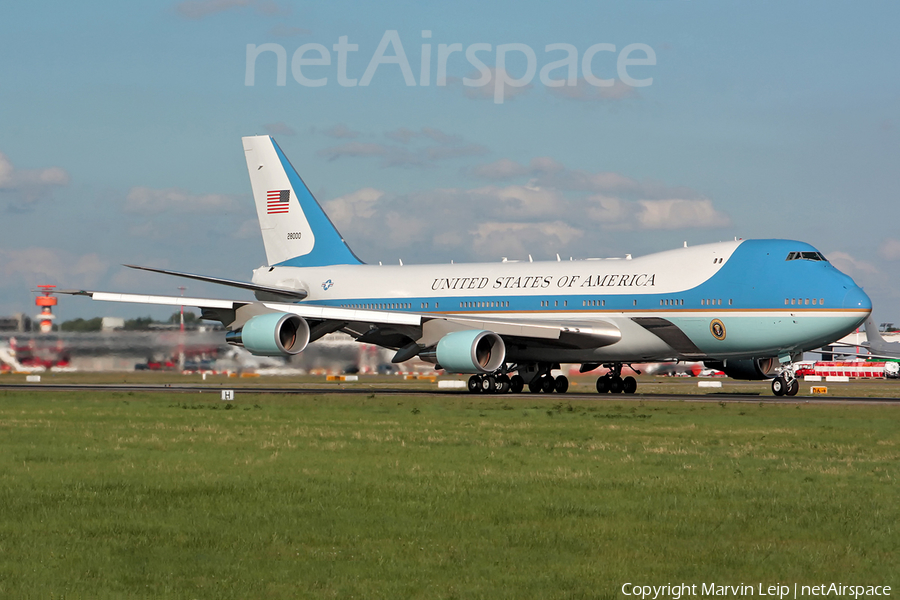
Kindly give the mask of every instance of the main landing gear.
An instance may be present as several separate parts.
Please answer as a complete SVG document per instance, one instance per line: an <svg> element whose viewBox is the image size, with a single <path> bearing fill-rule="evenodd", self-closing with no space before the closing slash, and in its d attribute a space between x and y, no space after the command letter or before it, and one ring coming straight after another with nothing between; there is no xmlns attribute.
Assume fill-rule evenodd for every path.
<svg viewBox="0 0 900 600"><path fill-rule="evenodd" d="M470 393L520 393L524 387L524 381L522 377L518 375L514 375L510 377L507 373L498 373L492 374L487 374L473 375L469 378L467 386Z"/></svg>
<svg viewBox="0 0 900 600"><path fill-rule="evenodd" d="M607 374L599 377L596 383L597 392L602 394L609 393L619 393L634 394L637 388L637 383L634 377L628 376L624 378L621 377L622 363L613 363L604 365L608 370Z"/></svg>
<svg viewBox="0 0 900 600"><path fill-rule="evenodd" d="M564 376L553 377L550 373L552 368L558 368L558 365L542 364L537 365L505 366L494 373L473 375L468 380L467 388L470 393L521 393L526 385L524 377L520 374L508 375L513 371L519 371L530 377L528 384L529 391L533 393L564 393L568 390L569 384L568 379Z"/></svg>
<svg viewBox="0 0 900 600"><path fill-rule="evenodd" d="M780 374L772 381L772 390L774 395L779 396L795 396L799 390L799 381L796 376L792 363L787 363Z"/></svg>

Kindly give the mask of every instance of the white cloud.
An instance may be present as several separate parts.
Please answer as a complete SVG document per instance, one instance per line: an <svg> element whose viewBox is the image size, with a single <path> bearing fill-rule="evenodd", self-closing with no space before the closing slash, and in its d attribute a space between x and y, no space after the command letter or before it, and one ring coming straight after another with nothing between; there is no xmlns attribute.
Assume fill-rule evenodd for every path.
<svg viewBox="0 0 900 600"><path fill-rule="evenodd" d="M875 266L868 262L857 259L845 252L839 251L834 251L827 254L828 260L837 268L853 277L869 274L876 274L880 271Z"/></svg>
<svg viewBox="0 0 900 600"><path fill-rule="evenodd" d="M193 194L177 188L171 188L160 190L144 187L133 187L125 198L124 211L130 213L145 214L157 214L165 212L186 213L203 213L226 212L237 210L239 206L234 196L219 194Z"/></svg>
<svg viewBox="0 0 900 600"><path fill-rule="evenodd" d="M471 174L482 179L497 180L511 179L519 177L535 177L543 175L552 175L566 170L564 166L554 159L547 157L536 157L526 166L506 158L500 159L491 163L479 165L471 169Z"/></svg>
<svg viewBox="0 0 900 600"><path fill-rule="evenodd" d="M387 132L384 135L390 139L400 143L406 144L419 135L420 134L407 128L402 127L395 130Z"/></svg>
<svg viewBox="0 0 900 600"><path fill-rule="evenodd" d="M328 129L323 131L322 133L330 137L337 138L355 138L359 136L359 132L351 130L344 124L337 124Z"/></svg>
<svg viewBox="0 0 900 600"><path fill-rule="evenodd" d="M519 257L524 258L529 254L543 256L553 255L569 244L583 236L584 232L560 221L533 223L489 222L479 224L472 233L472 243L478 255L488 257Z"/></svg>
<svg viewBox="0 0 900 600"><path fill-rule="evenodd" d="M472 190L471 194L477 197L481 210L490 209L492 214L506 215L513 219L523 220L533 217L551 216L564 209L567 203L565 199L556 190L518 185L513 185L500 188L492 186Z"/></svg>
<svg viewBox="0 0 900 600"><path fill-rule="evenodd" d="M589 204L586 213L589 218L605 227L615 227L627 222L627 221L634 212L633 208L630 203L619 198L601 195L594 195L587 198Z"/></svg>
<svg viewBox="0 0 900 600"><path fill-rule="evenodd" d="M724 214L716 210L709 199L688 200L684 199L667 199L665 200L642 200L638 202L640 210L636 216L639 226L644 229L668 229L707 228L724 227L730 225L730 219Z"/></svg>
<svg viewBox="0 0 900 600"><path fill-rule="evenodd" d="M407 146L413 141L433 142L433 144L413 148L379 143L353 141L319 150L318 154L332 161L345 157L360 158L379 157L381 167L432 167L439 161L484 154L488 152L487 148L479 144L467 143L459 136L449 134L434 128L425 127L418 131L402 128L384 133L389 139ZM322 133L337 138L355 138L361 134L342 125L336 125Z"/></svg>
<svg viewBox="0 0 900 600"><path fill-rule="evenodd" d="M350 142L340 145L322 149L318 151L318 155L326 157L330 162L342 157L360 157L383 156L388 154L391 150L389 147L383 144L359 142Z"/></svg>
<svg viewBox="0 0 900 600"><path fill-rule="evenodd" d="M690 190L654 183L638 182L620 173L573 171L550 157L538 157L524 165L505 158L470 170L488 180L529 179L528 184L489 185L471 188L441 188L403 194L393 194L380 189L364 188L324 203L325 209L350 244L366 260L394 260L396 255L383 256L382 252L415 248L415 257L403 255L404 260L428 262L430 256L444 255L459 260L495 260L501 256L522 257L524 252L547 258L558 252L567 256L592 255L607 251L602 240L611 240L611 236L596 237L597 232L655 231L722 228L732 224L728 215L717 209L713 201ZM424 134L405 130L402 137L410 140L425 138Z"/></svg>
<svg viewBox="0 0 900 600"><path fill-rule="evenodd" d="M17 169L10 161L6 155L0 152L0 190L16 194L27 203L49 194L52 188L64 186L70 184L70 176L65 170L59 167L52 167L36 169Z"/></svg>
<svg viewBox="0 0 900 600"><path fill-rule="evenodd" d="M77 256L67 251L42 246L8 250L0 249L0 274L6 280L18 281L32 287L41 284L53 284L65 287L80 287L94 284L109 270L110 262L97 254L91 253ZM9 286L8 281L3 282Z"/></svg>
<svg viewBox="0 0 900 600"><path fill-rule="evenodd" d="M880 245L878 251L879 255L886 260L900 260L900 240L889 238Z"/></svg>
<svg viewBox="0 0 900 600"><path fill-rule="evenodd" d="M470 156L482 155L488 152L487 148L479 144L468 144L464 145L442 145L429 147L425 149L426 156L432 160L442 160Z"/></svg>
<svg viewBox="0 0 900 600"><path fill-rule="evenodd" d="M292 136L296 135L296 131L282 121L262 125L269 135L279 135Z"/></svg>
<svg viewBox="0 0 900 600"><path fill-rule="evenodd" d="M372 187L367 187L346 195L338 197L326 202L324 208L331 219L336 223L347 224L358 219L368 219L372 217L375 211L375 204L385 193Z"/></svg>
<svg viewBox="0 0 900 600"><path fill-rule="evenodd" d="M477 166L472 169L472 173L477 177L484 179L497 180L510 179L527 175L529 171L526 167L516 162L506 158L504 158L493 162Z"/></svg>

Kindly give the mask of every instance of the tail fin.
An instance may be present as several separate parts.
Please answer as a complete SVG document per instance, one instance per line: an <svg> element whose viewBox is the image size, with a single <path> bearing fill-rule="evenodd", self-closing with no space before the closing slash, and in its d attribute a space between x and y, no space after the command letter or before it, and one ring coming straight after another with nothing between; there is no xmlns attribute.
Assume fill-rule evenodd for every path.
<svg viewBox="0 0 900 600"><path fill-rule="evenodd" d="M885 343L885 342L873 320L870 314L865 323L865 329L867 341L869 345L878 346Z"/></svg>
<svg viewBox="0 0 900 600"><path fill-rule="evenodd" d="M270 265L311 267L341 264L361 264L360 260L355 256L272 137L266 135L242 137L243 145L268 263Z"/></svg>

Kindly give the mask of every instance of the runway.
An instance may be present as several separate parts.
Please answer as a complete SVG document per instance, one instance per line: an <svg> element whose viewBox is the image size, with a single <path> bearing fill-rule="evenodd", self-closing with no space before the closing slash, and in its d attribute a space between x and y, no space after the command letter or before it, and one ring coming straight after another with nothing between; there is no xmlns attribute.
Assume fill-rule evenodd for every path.
<svg viewBox="0 0 900 600"><path fill-rule="evenodd" d="M91 391L105 393L139 392L181 394L205 393L219 396L223 390L232 390L237 398L243 394L312 395L333 396L371 394L397 396L450 397L495 398L499 401L506 399L589 400L609 400L633 402L650 401L668 402L731 403L878 405L900 405L900 397L867 397L842 395L779 397L751 393L725 392L700 394L652 393L619 394L600 394L588 392L578 392L538 394L529 393L513 394L470 394L463 390L427 390L404 387L378 387L359 385L338 385L323 387L283 387L173 384L138 384L10 383L0 385L0 391L7 390L46 392L75 391Z"/></svg>

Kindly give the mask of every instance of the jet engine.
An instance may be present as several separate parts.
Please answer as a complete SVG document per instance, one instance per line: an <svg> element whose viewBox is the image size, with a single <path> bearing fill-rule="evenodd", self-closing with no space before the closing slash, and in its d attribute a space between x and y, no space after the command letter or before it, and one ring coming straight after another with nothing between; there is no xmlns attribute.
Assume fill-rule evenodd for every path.
<svg viewBox="0 0 900 600"><path fill-rule="evenodd" d="M269 313L251 317L240 330L226 333L226 342L232 345L242 346L255 355L262 356L284 356L297 354L304 350L309 341L310 330L307 322L299 316L287 313Z"/></svg>
<svg viewBox="0 0 900 600"><path fill-rule="evenodd" d="M505 360L505 346L500 336L493 332L484 330L466 330L448 333L440 339L436 347L435 358L438 364L447 371L457 373L492 373L502 366Z"/></svg>
<svg viewBox="0 0 900 600"><path fill-rule="evenodd" d="M723 361L704 361L705 366L709 368L723 371L727 376L734 379L747 380L754 380L771 379L775 373L775 369L779 363L777 359L773 357L767 358L734 360L730 359Z"/></svg>

